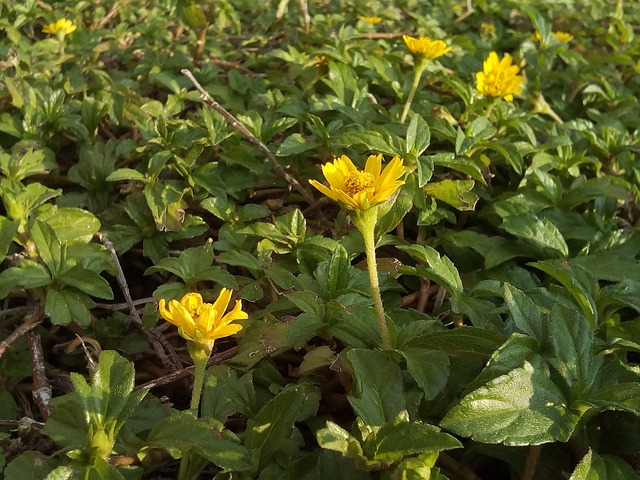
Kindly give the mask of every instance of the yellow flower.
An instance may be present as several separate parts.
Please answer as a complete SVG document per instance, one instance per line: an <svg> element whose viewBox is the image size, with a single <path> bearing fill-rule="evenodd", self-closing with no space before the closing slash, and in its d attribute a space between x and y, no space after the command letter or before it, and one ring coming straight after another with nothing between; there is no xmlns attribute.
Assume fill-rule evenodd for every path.
<svg viewBox="0 0 640 480"><path fill-rule="evenodd" d="M559 32L561 31L557 32L551 32L554 36L559 42L566 43L570 42L573 38L573 37L570 33L564 32Z"/></svg>
<svg viewBox="0 0 640 480"><path fill-rule="evenodd" d="M516 65L512 65L512 57L507 54L500 60L496 52L491 52L483 64L483 71L476 73L477 85L477 90L482 94L486 96L497 97L502 97L508 101L513 100L513 95L521 93L524 77L518 74L520 68Z"/></svg>
<svg viewBox="0 0 640 480"><path fill-rule="evenodd" d="M375 25L379 23L382 19L381 17L373 16L359 16L358 19L362 21L371 25Z"/></svg>
<svg viewBox="0 0 640 480"><path fill-rule="evenodd" d="M241 325L229 323L238 320L244 320L249 317L242 309L241 301L237 300L233 309L225 315L232 294L231 290L223 288L217 300L213 304L205 303L199 293L188 293L179 301L171 300L166 309L164 299L159 300L159 312L164 319L178 327L179 334L186 339L206 346L211 347L216 339L223 338L234 334L243 328Z"/></svg>
<svg viewBox="0 0 640 480"><path fill-rule="evenodd" d="M557 31L559 32L552 32L552 34L556 39L557 40L562 43L567 43L571 41L574 37L570 33ZM536 30L535 37L537 41L541 41L541 37L540 33Z"/></svg>
<svg viewBox="0 0 640 480"><path fill-rule="evenodd" d="M65 35L70 33L76 30L76 26L69 20L65 18L62 18L48 25L43 28L43 33L56 34L59 32L63 32Z"/></svg>
<svg viewBox="0 0 640 480"><path fill-rule="evenodd" d="M343 155L342 157L334 159L333 163L326 163L322 168L323 174L329 184L329 188L315 180L309 180L310 183L328 197L342 204L349 209L362 210L384 202L405 182L399 179L405 172L402 159L395 156L382 172L382 155L370 155L367 160L364 171L360 171L347 156Z"/></svg>
<svg viewBox="0 0 640 480"><path fill-rule="evenodd" d="M403 39L409 50L414 55L423 57L429 60L432 60L449 52L452 48L443 41L441 40L433 40L427 37L412 37L407 35L403 35Z"/></svg>

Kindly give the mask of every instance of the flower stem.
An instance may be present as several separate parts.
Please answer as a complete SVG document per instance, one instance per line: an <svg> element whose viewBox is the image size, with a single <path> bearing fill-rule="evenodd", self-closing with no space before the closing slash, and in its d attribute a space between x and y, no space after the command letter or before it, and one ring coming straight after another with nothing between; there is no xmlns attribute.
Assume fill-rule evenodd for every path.
<svg viewBox="0 0 640 480"><path fill-rule="evenodd" d="M377 217L377 208L369 208L359 213L354 220L354 223L363 236L365 247L365 251L370 284L374 307L379 326L382 347L385 349L391 349L391 343L389 331L385 316L380 290L375 249L375 228Z"/></svg>
<svg viewBox="0 0 640 480"><path fill-rule="evenodd" d="M205 370L209 355L205 351L203 347L195 342L188 342L188 349L194 363L194 380L190 408L191 413L193 413L195 417L198 417L199 408L201 395L203 387L204 377Z"/></svg>
<svg viewBox="0 0 640 480"><path fill-rule="evenodd" d="M421 59L422 60L418 60L414 68L414 76L412 85L408 95L401 117L400 122L402 125L405 121L409 112L412 102L420 82L423 73L426 67L427 62Z"/></svg>
<svg viewBox="0 0 640 480"><path fill-rule="evenodd" d="M187 347L194 364L194 378L190 408L190 412L197 418L198 416L201 396L203 387L205 370L209 355L210 349L208 352L200 343L188 341ZM190 471L190 461L192 460L193 454L191 450L183 451L178 474L178 480L189 480L193 477Z"/></svg>

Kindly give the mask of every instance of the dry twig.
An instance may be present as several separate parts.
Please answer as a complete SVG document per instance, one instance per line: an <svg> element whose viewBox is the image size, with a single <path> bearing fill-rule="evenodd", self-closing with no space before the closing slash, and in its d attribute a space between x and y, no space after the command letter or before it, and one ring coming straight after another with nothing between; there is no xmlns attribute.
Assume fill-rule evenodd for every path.
<svg viewBox="0 0 640 480"><path fill-rule="evenodd" d="M8 348L9 348L20 338L41 323L43 316L44 308L41 302L36 309L32 313L25 316L23 323L6 338L0 342L0 356L1 358Z"/></svg>
<svg viewBox="0 0 640 480"><path fill-rule="evenodd" d="M299 192L309 205L316 203L313 195L305 188L292 176L286 172L275 156L268 148L268 147L257 138L245 127L228 111L217 102L202 86L196 79L190 70L182 68L181 73L186 76L200 93L202 99L215 110L223 116L231 126L235 129L247 140L259 150L270 160L274 167L275 172L282 177Z"/></svg>
<svg viewBox="0 0 640 480"><path fill-rule="evenodd" d="M191 374L194 369L194 366L191 366L175 371L163 376L135 387L135 390L144 389L150 389L169 384L174 382ZM236 346L225 351L211 356L207 363L207 367L218 364L235 356L238 351L238 347Z"/></svg>
<svg viewBox="0 0 640 480"><path fill-rule="evenodd" d="M29 344L31 355L31 360L33 372L33 385L32 396L41 414L42 418L46 421L52 410L49 403L52 397L52 389L46 376L45 369L44 356L41 342L41 338L37 331L31 329L28 333Z"/></svg>

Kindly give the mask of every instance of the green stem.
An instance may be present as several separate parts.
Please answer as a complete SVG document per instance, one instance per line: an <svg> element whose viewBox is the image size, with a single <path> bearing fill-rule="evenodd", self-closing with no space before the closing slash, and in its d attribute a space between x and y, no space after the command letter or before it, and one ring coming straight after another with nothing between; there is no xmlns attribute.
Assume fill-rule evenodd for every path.
<svg viewBox="0 0 640 480"><path fill-rule="evenodd" d="M194 379L190 407L190 411L196 418L198 417L200 402L203 386L206 366L209 356L210 348L208 352L200 343L188 341L187 344L189 352L194 364ZM183 452L180 464L177 480L190 480L192 476L189 468L190 458L193 453L190 450Z"/></svg>
<svg viewBox="0 0 640 480"><path fill-rule="evenodd" d="M198 344L195 342L188 342L188 349L194 363L194 378L192 394L190 406L190 410L197 418L199 409L200 401L203 385L206 366L209 357L202 345Z"/></svg>
<svg viewBox="0 0 640 480"><path fill-rule="evenodd" d="M401 117L400 122L402 125L405 121L409 112L412 102L420 82L423 73L428 62L423 59L415 61L417 62L414 69L414 76L412 85L408 95Z"/></svg>
<svg viewBox="0 0 640 480"><path fill-rule="evenodd" d="M385 349L391 349L391 342L380 291L375 249L375 228L377 217L377 208L373 207L360 212L354 216L354 223L363 236L365 247L365 251L370 284L374 305L375 311L379 326L382 347Z"/></svg>

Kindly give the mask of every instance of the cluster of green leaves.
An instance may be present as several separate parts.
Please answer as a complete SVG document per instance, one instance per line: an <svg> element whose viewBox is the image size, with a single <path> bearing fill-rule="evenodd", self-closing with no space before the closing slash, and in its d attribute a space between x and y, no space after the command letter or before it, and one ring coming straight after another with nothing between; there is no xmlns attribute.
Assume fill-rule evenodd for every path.
<svg viewBox="0 0 640 480"><path fill-rule="evenodd" d="M465 1L435 0L427 10L422 0L332 2L219 0L56 2L23 1L0 4L0 70L4 72L0 93L0 296L5 302L0 331L5 338L18 327L23 306L39 307L47 376L72 378L54 385L53 411L36 439L0 426L1 467L6 478L38 479L245 478L453 479L473 471L481 478L638 478L637 456L640 451L640 234L638 227L640 101L639 42L632 27L640 21L638 2L541 2L473 0L470 12ZM402 157L408 172L395 204L376 226L381 288L394 348L382 349L362 256L364 243L345 212L329 202L309 206L252 142L247 142L222 115L207 105L180 70L191 69L198 80L306 189L308 178L320 179L320 164L344 154L362 166L368 153ZM139 387L170 369L167 355L186 359L181 339L161 328L153 301L144 308L140 326L137 314L116 312L102 301L121 300L115 279L118 269L106 246L112 243L134 298L174 299L194 290L213 300L221 286L236 291L251 316L235 339L215 343L221 353L237 342L236 355L208 369L199 418L184 410L190 391L183 381ZM0 420L6 425L30 414L23 392L29 389L31 347L14 339L0 359ZM522 93L511 102L477 96L474 77L489 52L510 53L527 77ZM412 60L400 38L404 31L446 40L453 51L429 63L406 125L398 122L412 81ZM65 16L78 27L66 36L44 35L42 27ZM72 349L78 337L103 350L88 373L83 352ZM560 30L574 35L568 44L552 35ZM178 471L176 459L189 458L188 466ZM381 16L374 26L358 17Z"/></svg>

